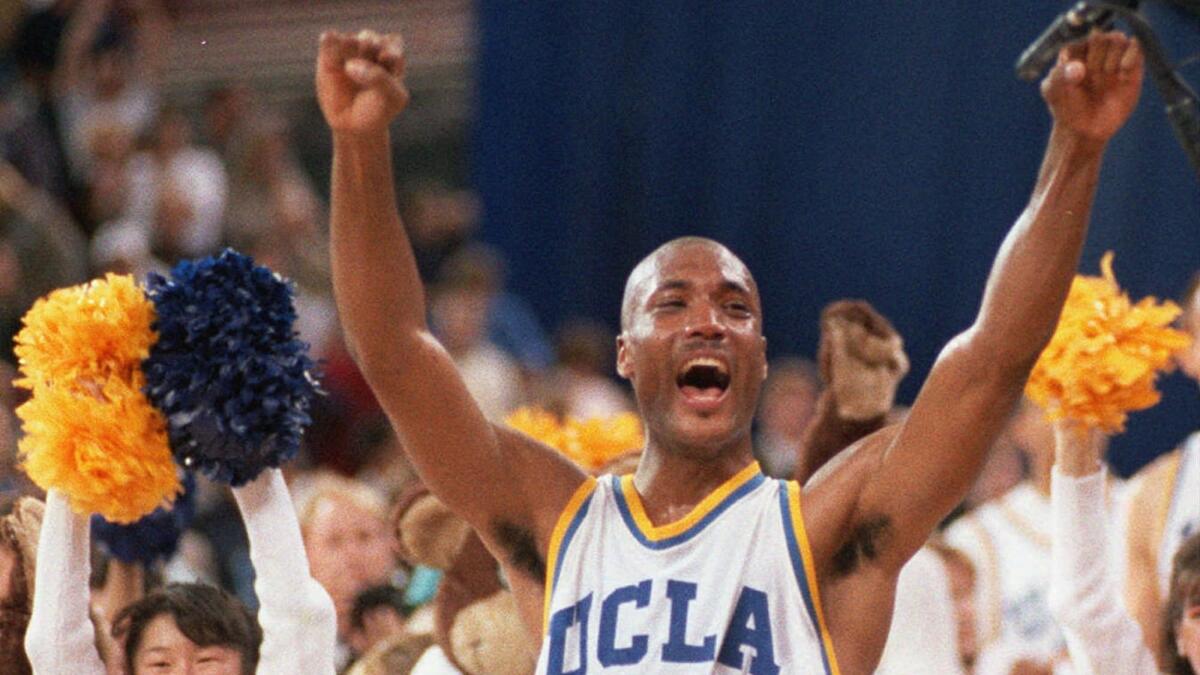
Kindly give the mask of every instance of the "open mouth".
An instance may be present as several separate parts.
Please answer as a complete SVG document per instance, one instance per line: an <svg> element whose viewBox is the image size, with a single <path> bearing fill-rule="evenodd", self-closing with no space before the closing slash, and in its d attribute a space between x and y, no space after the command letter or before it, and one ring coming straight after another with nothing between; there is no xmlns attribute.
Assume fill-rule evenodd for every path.
<svg viewBox="0 0 1200 675"><path fill-rule="evenodd" d="M730 376L727 366L722 362L713 358L702 357L692 359L685 363L677 376L677 384L686 397L693 398L714 400L720 398L728 388L730 381Z"/></svg>

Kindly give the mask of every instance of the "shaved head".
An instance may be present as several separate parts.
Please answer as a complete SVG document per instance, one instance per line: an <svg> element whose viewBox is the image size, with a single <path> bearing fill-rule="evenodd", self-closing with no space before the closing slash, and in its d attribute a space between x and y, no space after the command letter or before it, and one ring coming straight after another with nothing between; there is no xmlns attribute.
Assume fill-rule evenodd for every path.
<svg viewBox="0 0 1200 675"><path fill-rule="evenodd" d="M746 265L724 245L712 239L696 236L683 236L667 242L656 249L640 261L630 273L624 290L621 313L621 328L622 332L628 329L635 309L646 293L651 290L649 283L654 279L662 261L680 249L694 246L709 248L721 257L734 263L743 270L753 293L757 298L758 292L756 284Z"/></svg>

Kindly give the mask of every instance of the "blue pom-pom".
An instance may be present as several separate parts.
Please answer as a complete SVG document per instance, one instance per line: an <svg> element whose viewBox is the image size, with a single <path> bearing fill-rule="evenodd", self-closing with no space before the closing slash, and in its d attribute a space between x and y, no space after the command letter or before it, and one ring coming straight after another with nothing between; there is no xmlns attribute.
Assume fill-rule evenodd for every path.
<svg viewBox="0 0 1200 675"><path fill-rule="evenodd" d="M170 443L176 458L184 467L200 471L213 480L237 486L252 480L267 467L276 467L296 455L304 429L311 423L309 411L317 391L313 362L307 354L308 346L297 339L291 287L283 278L229 248L218 257L178 263L168 279L152 273L146 288L158 314L154 327L159 337L143 365L149 399L167 418Z"/></svg>
<svg viewBox="0 0 1200 675"><path fill-rule="evenodd" d="M184 491L176 499L171 509L159 508L132 524L117 524L109 522L99 515L93 515L91 521L92 538L110 555L123 562L140 564L147 567L159 560L168 560L176 551L182 534L190 526L195 514L195 476L186 472L183 479Z"/></svg>

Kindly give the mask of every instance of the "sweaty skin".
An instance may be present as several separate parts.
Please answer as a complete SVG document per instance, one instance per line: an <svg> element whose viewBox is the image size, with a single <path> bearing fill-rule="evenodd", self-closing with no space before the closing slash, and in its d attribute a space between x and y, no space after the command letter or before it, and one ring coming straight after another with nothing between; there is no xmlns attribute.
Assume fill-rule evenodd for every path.
<svg viewBox="0 0 1200 675"><path fill-rule="evenodd" d="M994 264L976 321L944 348L905 422L894 431L863 439L863 452L805 495L805 518L829 627L843 673L870 673L876 665L886 639L897 575L939 522L966 494L1039 354L1052 333L1078 261L1105 146L1134 108L1140 91L1142 56L1135 42L1117 33L1096 34L1064 54L1041 87L1055 122L1031 201L1007 235ZM388 124L408 103L401 38L364 31L355 35L327 33L321 37L316 80L320 105L334 136L331 245L335 296L350 347L426 485L473 526L508 573L541 583L551 529L585 474L547 447L488 423L467 392L447 352L431 334L425 318L424 291L394 200ZM628 283L618 347L618 370L632 383L646 427L646 446L634 480L652 524L661 525L689 512L706 495L752 461L750 425L766 370L761 305L756 285L745 265L716 241L689 238L667 244L636 267Z"/></svg>

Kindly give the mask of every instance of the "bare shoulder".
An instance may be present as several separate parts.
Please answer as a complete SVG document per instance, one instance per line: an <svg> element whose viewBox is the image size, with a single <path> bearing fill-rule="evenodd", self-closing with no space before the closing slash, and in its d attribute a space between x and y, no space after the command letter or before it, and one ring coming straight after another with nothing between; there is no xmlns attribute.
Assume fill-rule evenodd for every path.
<svg viewBox="0 0 1200 675"><path fill-rule="evenodd" d="M803 495L803 515L819 578L823 580L845 576L857 570L865 559L870 559L880 536L885 536L888 525L884 517L859 512L859 495L880 469L884 457L899 431L899 425L892 425L878 431L848 447L840 453L835 467L826 474L817 476L806 485Z"/></svg>

